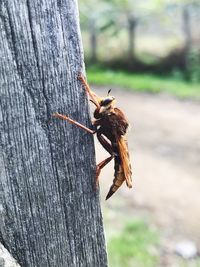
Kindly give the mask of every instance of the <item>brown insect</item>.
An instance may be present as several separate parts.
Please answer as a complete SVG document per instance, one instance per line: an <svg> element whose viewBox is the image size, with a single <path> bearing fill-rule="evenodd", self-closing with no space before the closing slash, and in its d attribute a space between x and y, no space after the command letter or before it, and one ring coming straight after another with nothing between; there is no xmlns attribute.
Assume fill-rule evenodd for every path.
<svg viewBox="0 0 200 267"><path fill-rule="evenodd" d="M132 173L131 168L127 143L125 136L128 127L128 123L123 113L119 108L115 107L115 99L113 96L109 96L110 90L108 92L108 96L101 98L99 97L92 91L82 75L79 75L78 78L82 83L91 99L90 100L96 107L94 114L94 118L93 125L96 129L94 131L75 121L64 115L57 113L54 114L54 116L60 119L66 120L71 123L74 124L92 134L96 133L98 139L101 144L110 155L111 156L100 162L96 167L96 186L98 185L98 181L100 173L102 168L106 165L114 158L114 168L115 170L113 183L106 197L106 200L110 198L117 190L125 180L127 185L130 189L132 186L132 181L131 177Z"/></svg>

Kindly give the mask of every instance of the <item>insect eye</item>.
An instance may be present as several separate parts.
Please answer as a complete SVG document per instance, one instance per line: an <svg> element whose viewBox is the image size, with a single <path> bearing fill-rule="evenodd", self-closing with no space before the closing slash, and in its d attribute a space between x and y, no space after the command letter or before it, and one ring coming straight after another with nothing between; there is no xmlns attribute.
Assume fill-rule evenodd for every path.
<svg viewBox="0 0 200 267"><path fill-rule="evenodd" d="M105 106L112 102L114 100L111 98L107 98L103 100L102 100L100 105L103 106Z"/></svg>

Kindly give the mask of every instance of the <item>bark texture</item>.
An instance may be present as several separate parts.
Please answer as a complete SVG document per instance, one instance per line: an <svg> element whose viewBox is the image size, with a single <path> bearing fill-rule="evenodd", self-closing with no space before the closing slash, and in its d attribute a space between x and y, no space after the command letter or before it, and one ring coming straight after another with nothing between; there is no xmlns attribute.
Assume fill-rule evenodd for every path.
<svg viewBox="0 0 200 267"><path fill-rule="evenodd" d="M95 167L93 138L82 130L66 122L51 118L52 114L57 111L65 114L85 125L90 126L86 94L77 78L78 72L83 72L83 52L80 37L77 4L77 0L0 0L0 7L0 139L0 240L18 261L22 267L44 267L81 266L102 267L107 266L103 228L98 192L94 190L94 181Z"/></svg>

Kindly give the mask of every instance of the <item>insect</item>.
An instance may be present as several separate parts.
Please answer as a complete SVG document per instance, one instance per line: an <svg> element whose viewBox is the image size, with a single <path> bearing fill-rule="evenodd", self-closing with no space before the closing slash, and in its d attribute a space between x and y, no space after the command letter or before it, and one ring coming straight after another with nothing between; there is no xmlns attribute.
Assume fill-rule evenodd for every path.
<svg viewBox="0 0 200 267"><path fill-rule="evenodd" d="M109 157L97 164L96 169L96 187L98 184L99 176L102 168L110 162L114 157L114 179L109 191L106 197L106 200L110 198L118 189L122 184L125 181L128 187L131 188L132 186L132 173L128 149L127 141L125 135L128 127L128 123L123 112L119 108L115 107L115 98L109 95L111 90L108 91L108 95L106 97L102 98L98 96L92 91L82 75L80 74L78 78L84 86L90 98L90 100L96 107L94 114L94 119L93 123L94 131L81 124L71 119L67 116L57 113L54 114L54 117L65 120L69 122L78 126L91 134L96 134L99 141L104 148L110 155Z"/></svg>

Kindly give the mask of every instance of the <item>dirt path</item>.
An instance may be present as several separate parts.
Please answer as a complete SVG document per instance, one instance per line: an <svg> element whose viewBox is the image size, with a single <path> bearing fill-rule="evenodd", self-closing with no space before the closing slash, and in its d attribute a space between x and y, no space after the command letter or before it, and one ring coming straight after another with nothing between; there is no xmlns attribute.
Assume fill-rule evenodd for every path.
<svg viewBox="0 0 200 267"><path fill-rule="evenodd" d="M116 89L112 91L118 101L118 106L124 110L132 126L129 135L129 145L134 173L134 190L129 190L124 186L113 197L110 201L105 203L105 206L118 212L127 212L128 216L135 216L135 214L146 214L151 217L152 221L162 230L163 237L169 239L178 240L184 238L194 240L200 247L200 104L195 102L179 100L166 95L154 95L145 93L140 94ZM113 168L109 165L103 172L101 178L102 197L104 198L111 184L113 177ZM97 145L97 155L98 160L103 159L106 154L101 147ZM96 92L100 95L106 95L107 89L103 88L95 88Z"/></svg>

